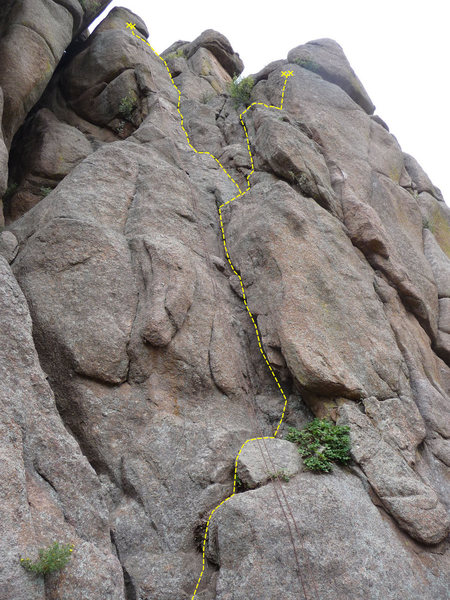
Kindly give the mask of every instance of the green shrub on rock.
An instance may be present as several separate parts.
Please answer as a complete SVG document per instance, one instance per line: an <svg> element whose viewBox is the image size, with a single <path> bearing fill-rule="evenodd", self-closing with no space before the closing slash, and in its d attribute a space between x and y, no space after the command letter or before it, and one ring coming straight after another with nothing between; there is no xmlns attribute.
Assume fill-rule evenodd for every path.
<svg viewBox="0 0 450 600"><path fill-rule="evenodd" d="M122 98L119 107L119 114L126 119L131 119L132 114L137 106L137 100L133 92L130 92L128 95Z"/></svg>
<svg viewBox="0 0 450 600"><path fill-rule="evenodd" d="M39 558L33 562L28 558L21 558L20 562L23 568L38 575L44 575L61 570L66 566L69 561L74 548L73 544L59 544L59 542L54 542L48 549L39 549L38 554Z"/></svg>
<svg viewBox="0 0 450 600"><path fill-rule="evenodd" d="M309 470L327 472L332 471L332 462L336 462L344 464L348 463L351 459L349 452L350 446L349 427L336 425L328 419L315 419L302 430L299 430L293 427L289 427L286 439L297 444L299 453L303 458L304 465Z"/></svg>
<svg viewBox="0 0 450 600"><path fill-rule="evenodd" d="M235 74L229 88L231 97L234 101L235 109L242 105L247 106L250 101L251 91L254 85L254 79L250 76L240 79Z"/></svg>

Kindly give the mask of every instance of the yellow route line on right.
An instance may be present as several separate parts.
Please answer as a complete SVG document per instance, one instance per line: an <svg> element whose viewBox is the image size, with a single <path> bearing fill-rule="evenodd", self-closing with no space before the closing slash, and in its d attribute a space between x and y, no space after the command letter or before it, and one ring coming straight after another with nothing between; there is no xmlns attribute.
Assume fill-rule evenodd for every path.
<svg viewBox="0 0 450 600"><path fill-rule="evenodd" d="M238 198L244 196L250 189L250 177L254 172L254 163L247 129L243 118L247 111L254 106L262 106L282 111L287 79L293 75L292 71L281 72L281 76L285 78L282 89L280 106L270 105L260 102L253 102L240 114L239 119L244 130L251 167L250 173L246 176L247 188L243 191L235 180L215 156L208 151L199 151L192 145L187 131L184 126L184 118L180 109L181 93L174 81L167 63L151 45L148 41L134 32L136 25L127 22L127 26L131 31L132 35L146 44L165 65L171 81L178 94L177 110L181 119L180 124L185 134L189 146L196 154L204 154L212 157L238 190L238 194L219 206L218 210L224 248L228 263L234 274L238 277L241 288L244 304L252 322L256 333L259 349L273 377L284 400L282 414L273 436L266 436L247 439L242 445L235 459L234 471L233 490L232 494L217 505L211 512L207 521L202 546L202 569L193 594L191 600L196 596L205 568L205 556L208 531L211 519L216 511L236 494L236 486L237 468L239 457L246 444L252 441L271 439L275 439L283 421L287 405L287 397L263 349L259 329L248 305L244 285L241 277L232 263L227 246L223 222L222 209Z"/></svg>
<svg viewBox="0 0 450 600"><path fill-rule="evenodd" d="M283 421L287 405L287 397L266 355L262 346L260 332L252 313L248 305L244 285L241 277L232 263L227 246L222 214L222 209L236 199L245 195L250 189L250 183L249 179L254 171L254 163L247 130L243 117L248 110L252 107L258 105L282 111L285 91L288 77L293 76L292 71L282 72L282 74L285 78L282 89L280 107L259 102L255 102L248 106L240 115L240 122L243 127L246 139L248 151L251 163L251 171L247 176L247 189L224 203L218 208L223 244L227 260L234 274L238 277L241 288L244 305L249 315L254 327L260 351L273 377L284 400L282 414L273 436L266 436L247 439L242 445L235 459L234 471L233 490L231 495L225 499L217 506L211 512L207 521L202 546L202 569L193 594L191 600L194 600L206 566L205 561L206 546L209 527L211 519L216 511L236 494L236 485L237 469L239 457L246 444L252 441L271 439L275 439Z"/></svg>

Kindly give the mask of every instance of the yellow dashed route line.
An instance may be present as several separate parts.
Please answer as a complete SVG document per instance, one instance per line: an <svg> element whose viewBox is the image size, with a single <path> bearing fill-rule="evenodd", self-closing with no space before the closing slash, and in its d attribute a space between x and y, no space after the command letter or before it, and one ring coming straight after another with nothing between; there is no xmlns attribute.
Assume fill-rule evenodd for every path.
<svg viewBox="0 0 450 600"><path fill-rule="evenodd" d="M243 301L254 327L256 333L259 349L273 377L284 400L282 414L273 436L259 437L248 439L243 443L235 460L233 491L231 495L225 499L212 510L207 521L202 548L202 569L193 594L191 600L196 596L205 568L205 554L208 531L211 519L216 511L236 494L236 483L238 459L245 445L252 441L271 439L275 439L284 418L287 404L287 398L277 377L262 347L261 338L258 327L247 303L247 299L242 279L232 263L227 247L222 215L222 208L238 198L244 196L250 189L250 177L254 171L254 164L247 129L243 117L250 108L257 105L282 111L287 79L293 75L293 71L282 71L281 75L284 79L281 94L281 101L280 106L269 105L259 102L253 102L240 114L239 118L245 134L251 165L251 172L246 176L247 182L247 188L243 192L235 180L214 155L208 151L199 151L191 144L189 136L184 126L184 118L180 109L181 93L174 81L166 61L157 52L148 41L135 33L136 24L127 23L127 27L131 30L132 35L146 44L165 65L171 81L178 94L178 101L177 110L181 119L181 126L186 136L188 144L195 153L208 155L212 157L231 181L235 184L238 194L218 207L224 249L229 264L234 274L238 277L242 292Z"/></svg>

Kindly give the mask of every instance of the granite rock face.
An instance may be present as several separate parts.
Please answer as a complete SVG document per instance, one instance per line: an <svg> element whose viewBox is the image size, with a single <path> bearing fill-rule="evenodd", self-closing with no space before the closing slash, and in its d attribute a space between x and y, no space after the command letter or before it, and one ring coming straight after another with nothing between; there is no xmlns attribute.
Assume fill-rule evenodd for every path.
<svg viewBox="0 0 450 600"><path fill-rule="evenodd" d="M18 3L9 1L1 31L0 108L4 124L0 146L0 181L7 227L0 234L1 331L0 358L2 524L6 524L0 564L0 599L185 600L195 596L203 600L295 598L447 600L449 583L448 518L450 411L450 212L438 190L413 158L401 152L336 41L318 40L299 46L255 75L250 102L259 103L244 114L247 139L229 90L233 75L243 72L243 62L223 35L208 29L192 41L177 41L159 56L143 41L149 36L145 22L125 8L115 8L92 33L81 33L106 2L51 1ZM326 475L306 471L295 446L283 438L289 426L301 428L316 415L350 426L353 462ZM23 571L18 561L55 540L76 544L68 568L43 580ZM20 31L24 53L12 54L12 35ZM280 71L288 71L283 109L279 110L284 78ZM35 17L35 33L21 22Z"/></svg>

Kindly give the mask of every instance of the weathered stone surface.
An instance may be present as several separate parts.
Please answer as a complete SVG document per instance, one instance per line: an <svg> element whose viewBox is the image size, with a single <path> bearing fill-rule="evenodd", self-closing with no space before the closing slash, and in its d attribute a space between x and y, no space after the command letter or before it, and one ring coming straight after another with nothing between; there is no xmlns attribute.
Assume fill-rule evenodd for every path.
<svg viewBox="0 0 450 600"><path fill-rule="evenodd" d="M368 398L363 400L365 411L367 415L380 433L383 439L399 450L401 454L410 465L414 464L416 460L416 448L424 439L426 434L426 430L424 422L416 405L411 398L404 396L404 397L387 399L381 402L374 398Z"/></svg>
<svg viewBox="0 0 450 600"><path fill-rule="evenodd" d="M3 138L3 134L1 131L0 136L0 226L3 226L4 221L3 214L3 204L1 199L7 188L8 176L8 152ZM0 86L0 123L2 122L3 110L3 92Z"/></svg>
<svg viewBox="0 0 450 600"><path fill-rule="evenodd" d="M325 38L312 41L304 45L297 47L290 51L287 58L290 63L295 63L318 74L328 81L339 86L358 104L369 114L373 113L375 108L362 84L351 67L341 47L334 40Z"/></svg>
<svg viewBox="0 0 450 600"><path fill-rule="evenodd" d="M424 252L427 259L430 264L436 284L439 298L450 298L450 259L441 248L437 242L433 234L429 229L425 228L423 231L424 247Z"/></svg>
<svg viewBox="0 0 450 600"><path fill-rule="evenodd" d="M426 425L428 430L435 431L446 437L450 437L450 402L443 375L448 371L448 367L440 362L436 355L432 352L430 339L413 315L406 310L395 290L380 276L376 276L375 283L375 288L383 304L384 310L394 333L396 342L404 357L408 368L410 382L413 398Z"/></svg>
<svg viewBox="0 0 450 600"><path fill-rule="evenodd" d="M386 233L380 218L373 208L360 201L354 197L348 196L343 203L344 215L344 221L349 231L352 242L363 251L364 254L378 254L385 258L389 258L388 242Z"/></svg>
<svg viewBox="0 0 450 600"><path fill-rule="evenodd" d="M436 575L426 575L426 568L419 558L405 550L398 536L370 501L361 483L343 470L339 469L326 477L304 472L287 483L281 483L283 496L280 492L278 482L234 496L214 516L210 525L208 540L208 558L219 567L216 599L221 600L232 597L237 600L253 597L263 600L270 600L278 596L291 600L303 597L333 600L337 598L360 599L390 599L422 597L428 600L445 598L445 583L440 587ZM280 564L284 567L281 577Z"/></svg>
<svg viewBox="0 0 450 600"><path fill-rule="evenodd" d="M427 192L439 200L443 200L442 195L438 189L432 183L428 176L416 160L411 155L404 153L403 155L406 168L418 193Z"/></svg>
<svg viewBox="0 0 450 600"><path fill-rule="evenodd" d="M33 314L36 331L41 331L41 342L50 356L55 352L55 343L77 372L112 383L123 381L127 375L129 362L127 351L136 306L135 285L130 265L129 247L120 232L125 222L127 208L134 194L135 167L123 152L111 146L96 154L90 163L76 169L72 173L54 193L39 204L35 216L28 212L31 229L27 228L28 244L13 266L22 288L28 296L33 298ZM46 220L35 234L34 232L41 215ZM88 204L90 209L77 211ZM80 189L85 190L84 194L79 194ZM96 186L90 185L94 179ZM107 156L107 169L104 161Z"/></svg>
<svg viewBox="0 0 450 600"><path fill-rule="evenodd" d="M12 262L16 256L18 251L18 243L17 239L12 232L8 231L4 231L0 233L0 254L6 259L8 263Z"/></svg>
<svg viewBox="0 0 450 600"><path fill-rule="evenodd" d="M444 508L433 489L422 481L399 454L385 442L377 431L371 424L369 418L360 412L356 406L345 405L340 410L339 424L350 425L351 453L362 468L370 483L385 507L394 517L401 527L413 537L426 544L434 544L443 540L448 532L450 521Z"/></svg>
<svg viewBox="0 0 450 600"><path fill-rule="evenodd" d="M178 89L185 131L180 127L179 98L163 62L125 26L131 20L143 38L149 34L143 21L126 9L115 9L90 37L86 32L71 45L30 118L43 121L49 145L34 156L53 191L9 226L2 236L2 253L9 259L29 304L41 370L22 364L10 350L11 329L3 330L7 385L4 413L7 464L2 486L6 489L7 564L13 570L11 600L73 597L77 600L148 598L163 600L191 598L203 564L205 568L197 596L202 599L297 597L302 594L284 515L290 519L287 502L306 536L304 549L296 546L302 573L313 567L306 594L314 598L313 581L320 587L320 598L405 598L446 599L446 544L435 545L446 527L443 506L448 495L448 462L450 369L437 355L439 339L448 330L445 285L423 251L422 228L427 226L444 252L450 249L450 210L427 191L418 192L399 145L383 124L360 108L350 66L334 44L314 48L330 71L321 75L291 63L295 77L287 81L282 111L253 106L245 115L248 143L227 88L231 76L243 66L226 39L211 30L192 42L176 42L164 53ZM232 493L235 459L246 439L273 436L284 408L284 395L289 399L277 439L268 439L267 462L291 464L295 473L300 459L295 447L282 439L288 425L302 428L313 416L337 418L338 410L366 406L354 451L354 463L327 476L299 471L290 482L274 481L257 490L237 494L213 514L205 564L200 551L208 514ZM33 551L60 536L77 544L71 566L37 589L16 564L17 548ZM259 72L251 99L279 107L285 61L275 61ZM38 135L24 128L14 141L13 156L25 156L26 145L40 148ZM255 160L250 190L222 209L224 230L219 226L218 207L246 189L251 166L249 147ZM253 441L242 451L257 486L267 475L254 474L260 454L247 461ZM223 231L231 258L245 286L245 294L223 251ZM82 26L94 13L95 3L86 1ZM34 353L28 317L24 318L30 352ZM258 327L258 339L244 304L244 297ZM58 153L70 157L59 170ZM18 290L14 279L8 280L6 290ZM20 321L7 309L7 323ZM338 82L331 82L335 60ZM291 522L294 541L301 538Z"/></svg>
<svg viewBox="0 0 450 600"><path fill-rule="evenodd" d="M334 167L333 184L345 207L346 198L361 200L371 206L378 214L397 252L387 265L379 255L373 254L377 261L376 268L382 267L400 291L410 307L426 326L431 335L435 336L437 331L437 297L431 270L424 256L421 237L422 223L415 199L399 185L404 167L403 155L396 139L362 111L358 110L344 92L309 70L293 65L294 78L290 81L291 89L296 89L285 101L286 116L295 121L305 123L321 146L321 150L329 167ZM258 82L253 91L253 99L274 103L279 96L280 80L278 70L269 75L267 80ZM327 106L326 110L318 109Z"/></svg>
<svg viewBox="0 0 450 600"><path fill-rule="evenodd" d="M73 34L87 27L98 11L108 5L111 0L102 0L96 3L96 12L90 10L90 3L86 7L86 19L83 13L84 9L78 1L60 3L46 0L26 0L23 2L14 4L8 14L5 32L0 43L0 54L2 58L0 66L0 85L3 89L5 105L3 117L3 130L7 146L9 146L14 135L29 111L40 97L63 53L72 40Z"/></svg>
<svg viewBox="0 0 450 600"><path fill-rule="evenodd" d="M61 597L70 586L72 596L78 600L87 597L97 599L108 597L115 600L123 600L121 566L111 552L106 508L95 472L82 454L78 445L65 428L55 407L54 398L38 360L31 336L31 321L26 301L5 260L0 257L1 331L0 353L1 449L3 459L0 481L2 497L1 511L2 532L0 585L4 599L36 599ZM37 558L37 548L49 546L55 539L65 543L74 542L76 549L63 579L51 577L47 588L42 581L26 573L20 566L19 557Z"/></svg>
<svg viewBox="0 0 450 600"><path fill-rule="evenodd" d="M213 53L201 46L188 60L188 64L195 74L204 78L209 82L215 92L219 94L228 92L229 83L233 80L216 58Z"/></svg>
<svg viewBox="0 0 450 600"><path fill-rule="evenodd" d="M305 198L281 181L274 184L257 184L245 195L245 202L236 201L230 205L231 215L226 231L230 252L243 275L244 285L251 290L250 307L259 320L264 316L268 316L270 330L275 331L280 343L280 349L291 372L302 387L313 392L345 396L351 398L374 395L380 398L391 397L394 389L400 390L405 382L402 370L403 360L374 293L371 273L355 252L340 223L312 200Z"/></svg>
<svg viewBox="0 0 450 600"><path fill-rule="evenodd" d="M256 131L255 144L255 155L261 159L261 164L256 163L259 168L267 168L291 184L298 186L304 196L314 198L322 205L336 215L341 216L341 208L336 200L331 185L330 175L324 158L320 151L319 146L304 133L300 129L278 119L273 115L264 110L253 110L252 121Z"/></svg>
<svg viewBox="0 0 450 600"><path fill-rule="evenodd" d="M429 228L443 252L450 258L450 208L446 204L435 199L432 195L427 192L423 192L417 195L417 202L422 215L423 221L425 228Z"/></svg>
<svg viewBox="0 0 450 600"><path fill-rule="evenodd" d="M276 438L274 439L261 439L253 440L247 443L239 454L237 473L238 477L245 487L251 489L263 484L270 480L279 476L283 476L289 478L297 474L301 468L301 460L296 446L290 442Z"/></svg>
<svg viewBox="0 0 450 600"><path fill-rule="evenodd" d="M74 127L61 122L47 109L41 109L21 131L20 138L16 142L11 159L13 163L17 157L16 167L12 169L10 176L12 180L19 183L17 190L13 196L9 199L5 207L5 213L9 222L16 220L42 199L48 191L52 189L78 164L93 151L91 145L84 135Z"/></svg>

